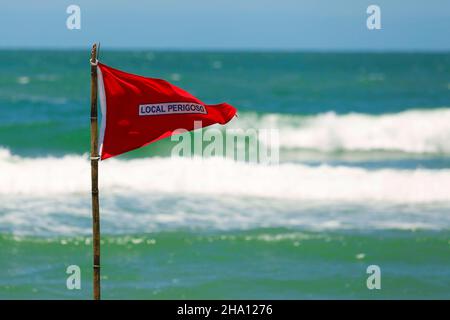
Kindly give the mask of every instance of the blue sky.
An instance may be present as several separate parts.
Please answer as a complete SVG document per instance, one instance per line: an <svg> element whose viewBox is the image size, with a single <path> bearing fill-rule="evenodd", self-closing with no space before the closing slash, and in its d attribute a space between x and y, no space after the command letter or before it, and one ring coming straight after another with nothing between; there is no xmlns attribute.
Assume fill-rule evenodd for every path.
<svg viewBox="0 0 450 320"><path fill-rule="evenodd" d="M450 0L304 0L123 0L90 0L50 0L28 1L20 0L8 1L0 0L0 48L82 48L100 40L103 48L205 49L321 50L450 50ZM380 5L382 29L371 31L366 28L366 10L369 4ZM81 7L81 30L70 30L66 28L67 8L71 3Z"/></svg>

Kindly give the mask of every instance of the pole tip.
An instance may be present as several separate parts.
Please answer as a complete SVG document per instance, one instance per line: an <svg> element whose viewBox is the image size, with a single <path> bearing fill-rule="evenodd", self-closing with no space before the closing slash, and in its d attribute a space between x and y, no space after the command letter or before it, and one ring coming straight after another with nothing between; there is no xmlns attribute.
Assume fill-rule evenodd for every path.
<svg viewBox="0 0 450 320"><path fill-rule="evenodd" d="M97 58L97 45L95 42L92 47L91 54L91 63L95 63Z"/></svg>

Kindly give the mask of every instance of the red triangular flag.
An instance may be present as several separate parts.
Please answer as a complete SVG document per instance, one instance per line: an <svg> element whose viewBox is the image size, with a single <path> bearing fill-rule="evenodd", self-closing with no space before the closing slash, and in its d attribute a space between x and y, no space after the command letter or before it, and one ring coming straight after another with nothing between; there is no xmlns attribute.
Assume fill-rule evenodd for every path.
<svg viewBox="0 0 450 320"><path fill-rule="evenodd" d="M98 62L98 88L102 113L102 121L99 140L99 153L102 160L133 150L172 135L174 130L181 128L190 131L194 129L194 121L201 121L202 127L218 123L224 124L231 120L237 111L234 107L226 103L214 105L207 105L189 93L161 79L149 78L127 73L102 64Z"/></svg>

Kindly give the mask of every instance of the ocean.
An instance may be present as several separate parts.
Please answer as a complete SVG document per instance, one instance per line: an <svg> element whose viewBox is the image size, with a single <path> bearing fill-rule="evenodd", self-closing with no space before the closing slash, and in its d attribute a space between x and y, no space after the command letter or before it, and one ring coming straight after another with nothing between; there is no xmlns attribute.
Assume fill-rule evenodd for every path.
<svg viewBox="0 0 450 320"><path fill-rule="evenodd" d="M207 103L227 102L237 107L239 116L231 121L225 128L274 129L279 131L279 164L252 163L217 157L170 157L176 142L165 139L135 151L101 162L99 171L102 243L102 298L109 299L384 299L450 298L450 53L357 53L112 51L102 50L99 57L103 63L128 72L165 79L187 90ZM92 295L92 257L89 147L90 95L89 51L2 50L0 59L0 299L90 299ZM81 270L81 290L68 290L66 267L77 264ZM381 272L381 289L369 289L367 285L370 265L377 265Z"/></svg>

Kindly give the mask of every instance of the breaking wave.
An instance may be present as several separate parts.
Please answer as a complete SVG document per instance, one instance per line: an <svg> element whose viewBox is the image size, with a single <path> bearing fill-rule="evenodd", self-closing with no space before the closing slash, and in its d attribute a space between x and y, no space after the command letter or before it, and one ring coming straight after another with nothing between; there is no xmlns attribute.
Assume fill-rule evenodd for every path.
<svg viewBox="0 0 450 320"><path fill-rule="evenodd" d="M361 202L372 201L402 203L450 202L450 169L432 170L427 169L399 170L391 169L367 170L362 168L341 166L311 166L295 163L283 163L279 165L267 165L236 162L220 158L199 159L183 158L148 158L144 159L122 160L111 159L100 163L100 186L102 194L113 194L128 195L136 193L164 193L186 195L228 195L236 197L249 197L299 200ZM20 195L46 197L54 197L59 194L90 193L90 168L87 156L70 155L59 158L54 157L26 158L13 155L3 148L0 152L0 195Z"/></svg>
<svg viewBox="0 0 450 320"><path fill-rule="evenodd" d="M440 109L418 110L409 110L399 113L376 115L353 113L340 115L332 112L309 116L271 114L259 115L255 113L245 113L230 123L229 127L246 128L276 128L280 130L280 147L287 149L306 149L324 152L361 151L387 151L413 153L450 154L450 108L442 108Z"/></svg>

